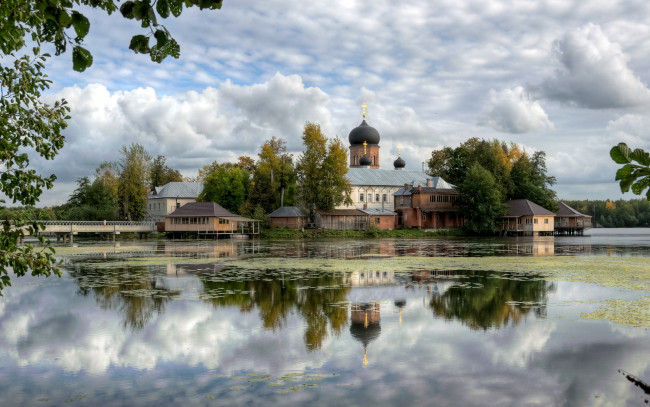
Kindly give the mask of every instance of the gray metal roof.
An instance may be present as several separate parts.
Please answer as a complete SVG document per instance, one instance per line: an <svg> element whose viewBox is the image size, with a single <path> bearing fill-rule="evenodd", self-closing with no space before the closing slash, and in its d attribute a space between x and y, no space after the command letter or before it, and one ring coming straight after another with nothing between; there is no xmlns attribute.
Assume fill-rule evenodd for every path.
<svg viewBox="0 0 650 407"><path fill-rule="evenodd" d="M509 208L505 217L518 217L530 215L538 215L555 216L554 213L528 200L522 199L515 200L511 200L506 202Z"/></svg>
<svg viewBox="0 0 650 407"><path fill-rule="evenodd" d="M378 208L377 209L373 208L370 208L366 209L358 209L361 211L367 214L367 215L376 216L392 216L397 215L397 213L386 209L383 210Z"/></svg>
<svg viewBox="0 0 650 407"><path fill-rule="evenodd" d="M417 187L419 185L426 186L428 178L431 182L431 186L436 188L445 189L450 189L455 187L439 177L434 177L419 171L397 170L392 169L388 170L364 168L349 168L346 176L352 185L387 186L393 186L397 187L407 184Z"/></svg>
<svg viewBox="0 0 650 407"><path fill-rule="evenodd" d="M569 206L563 202L559 202L559 209L556 213L557 216L564 217L587 217L587 215L585 215L579 212L573 208Z"/></svg>
<svg viewBox="0 0 650 407"><path fill-rule="evenodd" d="M301 213L300 209L295 206L287 206L285 207L281 207L277 209L270 214L269 213L269 217L301 217L305 216Z"/></svg>
<svg viewBox="0 0 650 407"><path fill-rule="evenodd" d="M402 187L394 193L393 192L393 196L410 196L412 195L411 190L413 188L406 188Z"/></svg>
<svg viewBox="0 0 650 407"><path fill-rule="evenodd" d="M237 215L233 214L218 204L213 202L189 202L177 209L165 217L240 217Z"/></svg>
<svg viewBox="0 0 650 407"><path fill-rule="evenodd" d="M149 198L197 198L203 189L203 182L170 182L161 187L157 187L149 194Z"/></svg>

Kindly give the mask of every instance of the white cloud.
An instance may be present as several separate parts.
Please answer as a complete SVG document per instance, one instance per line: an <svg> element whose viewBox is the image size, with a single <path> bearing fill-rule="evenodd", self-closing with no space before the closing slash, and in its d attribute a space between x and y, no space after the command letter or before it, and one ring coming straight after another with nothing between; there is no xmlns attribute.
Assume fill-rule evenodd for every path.
<svg viewBox="0 0 650 407"><path fill-rule="evenodd" d="M645 105L650 102L650 92L646 86L640 79L628 66L628 56L624 53L619 44L611 41L598 25L590 23L568 33L554 43L554 49L556 56L562 65L553 76L545 80L541 86L542 93L549 98L595 109L614 108L625 108Z"/></svg>
<svg viewBox="0 0 650 407"><path fill-rule="evenodd" d="M128 91L111 92L102 84L90 84L84 87L73 86L48 96L49 100L65 97L71 109L69 125L65 132L66 144L54 161L32 159L32 167L43 173L55 173L58 178L56 190L60 192L58 196L45 193L43 201L47 204L65 202L73 188L72 184L76 178L92 175L101 161L118 161L120 146L138 142L153 156L165 155L167 163L187 176L195 176L198 168L215 160L219 162L234 161L241 155L256 156L262 143L274 136L287 140L290 151L302 150L301 134L306 121L318 122L328 136L333 133L331 115L328 109L329 96L318 88L305 86L298 75L284 76L278 72L266 82L243 87L227 81L218 88L207 87L200 91L190 91L173 95L160 94L152 88L138 88Z"/></svg>
<svg viewBox="0 0 650 407"><path fill-rule="evenodd" d="M523 87L519 86L512 89L506 89L500 92L494 90L490 90L490 99L487 106L481 115L478 122L479 125L491 127L496 130L509 133L524 133L536 131L553 129L553 125L546 113L537 100L530 100L530 97Z"/></svg>
<svg viewBox="0 0 650 407"><path fill-rule="evenodd" d="M608 139L611 140L612 145L622 142L626 143L632 148L642 148L647 149L650 145L650 117L645 115L631 114L626 114L614 120L610 121L607 126Z"/></svg>

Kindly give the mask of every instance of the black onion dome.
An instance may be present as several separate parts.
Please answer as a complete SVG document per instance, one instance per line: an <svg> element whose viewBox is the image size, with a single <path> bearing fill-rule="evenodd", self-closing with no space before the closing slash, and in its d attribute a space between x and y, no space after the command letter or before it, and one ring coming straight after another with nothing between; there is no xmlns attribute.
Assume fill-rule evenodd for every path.
<svg viewBox="0 0 650 407"><path fill-rule="evenodd" d="M363 166L370 166L372 162L370 158L367 154L364 154L361 158L359 162L360 165Z"/></svg>
<svg viewBox="0 0 650 407"><path fill-rule="evenodd" d="M367 124L364 119L361 124L357 127L351 130L349 134L349 141L351 145L357 145L362 144L365 142L370 145L378 145L380 141L380 136L377 130Z"/></svg>
<svg viewBox="0 0 650 407"><path fill-rule="evenodd" d="M398 157L394 162L394 168L399 169L404 168L405 166L405 161L400 157Z"/></svg>
<svg viewBox="0 0 650 407"><path fill-rule="evenodd" d="M350 327L350 332L353 337L362 343L366 348L370 342L374 340L380 335L381 331L381 327L379 323L374 323L370 324L366 327L363 323L352 323Z"/></svg>

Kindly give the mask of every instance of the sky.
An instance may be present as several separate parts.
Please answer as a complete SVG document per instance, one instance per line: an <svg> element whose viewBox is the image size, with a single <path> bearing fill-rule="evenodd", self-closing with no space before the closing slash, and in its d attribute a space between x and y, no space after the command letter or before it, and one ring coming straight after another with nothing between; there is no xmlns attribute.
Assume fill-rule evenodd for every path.
<svg viewBox="0 0 650 407"><path fill-rule="evenodd" d="M381 133L380 166L390 169L400 146L407 170L419 170L435 148L455 147L471 137L518 143L529 153L546 151L548 172L558 180L554 188L561 199L639 199L630 192L623 195L614 179L617 166L609 157L610 148L622 141L634 148L650 149L650 3L644 0L508 0L376 1L334 0L327 2L225 0L221 11L184 10L180 18L162 21L181 45L181 57L158 64L127 49L131 36L142 32L137 22L91 10L84 11L92 23L85 45L93 53L94 65L82 73L73 72L70 53L50 59L47 68L53 83L46 99L66 98L71 108L69 127L65 130L66 144L54 161L32 159L32 168L59 177L53 189L42 194L41 205L65 204L79 177L91 176L102 161L118 161L120 147L137 141L153 156L165 155L168 165L193 178L201 166L214 162L236 161L241 154L256 158L262 143L274 136L284 139L295 158L303 150L301 134L306 121L318 123L328 137L340 137L347 146L348 132L362 122L361 103L367 104L367 122Z"/></svg>

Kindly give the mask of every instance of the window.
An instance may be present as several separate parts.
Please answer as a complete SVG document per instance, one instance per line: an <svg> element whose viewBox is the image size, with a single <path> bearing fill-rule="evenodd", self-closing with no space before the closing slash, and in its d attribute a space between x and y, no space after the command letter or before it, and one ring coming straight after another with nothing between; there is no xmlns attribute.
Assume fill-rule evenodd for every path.
<svg viewBox="0 0 650 407"><path fill-rule="evenodd" d="M361 194L360 192L359 199L362 203L364 200L364 194L362 193Z"/></svg>
<svg viewBox="0 0 650 407"><path fill-rule="evenodd" d="M387 200L387 194L383 194L382 197L382 202L386 202Z"/></svg>
<svg viewBox="0 0 650 407"><path fill-rule="evenodd" d="M375 197L375 202L379 202L379 194L376 194Z"/></svg>
<svg viewBox="0 0 650 407"><path fill-rule="evenodd" d="M534 224L537 224L538 223L538 219L535 218L534 220Z"/></svg>
<svg viewBox="0 0 650 407"><path fill-rule="evenodd" d="M547 224L548 224L548 218L546 218L545 220L544 218L544 223Z"/></svg>
<svg viewBox="0 0 650 407"><path fill-rule="evenodd" d="M355 153L354 160L354 164L355 166L358 165L358 157Z"/></svg>
<svg viewBox="0 0 650 407"><path fill-rule="evenodd" d="M376 158L374 154L372 157L372 164L373 166L376 165Z"/></svg>
<svg viewBox="0 0 650 407"><path fill-rule="evenodd" d="M379 217L376 217L375 220L375 224L379 224L380 222L380 221Z"/></svg>
<svg viewBox="0 0 650 407"><path fill-rule="evenodd" d="M400 196L400 204L403 204L404 202L404 197L402 196Z"/></svg>

